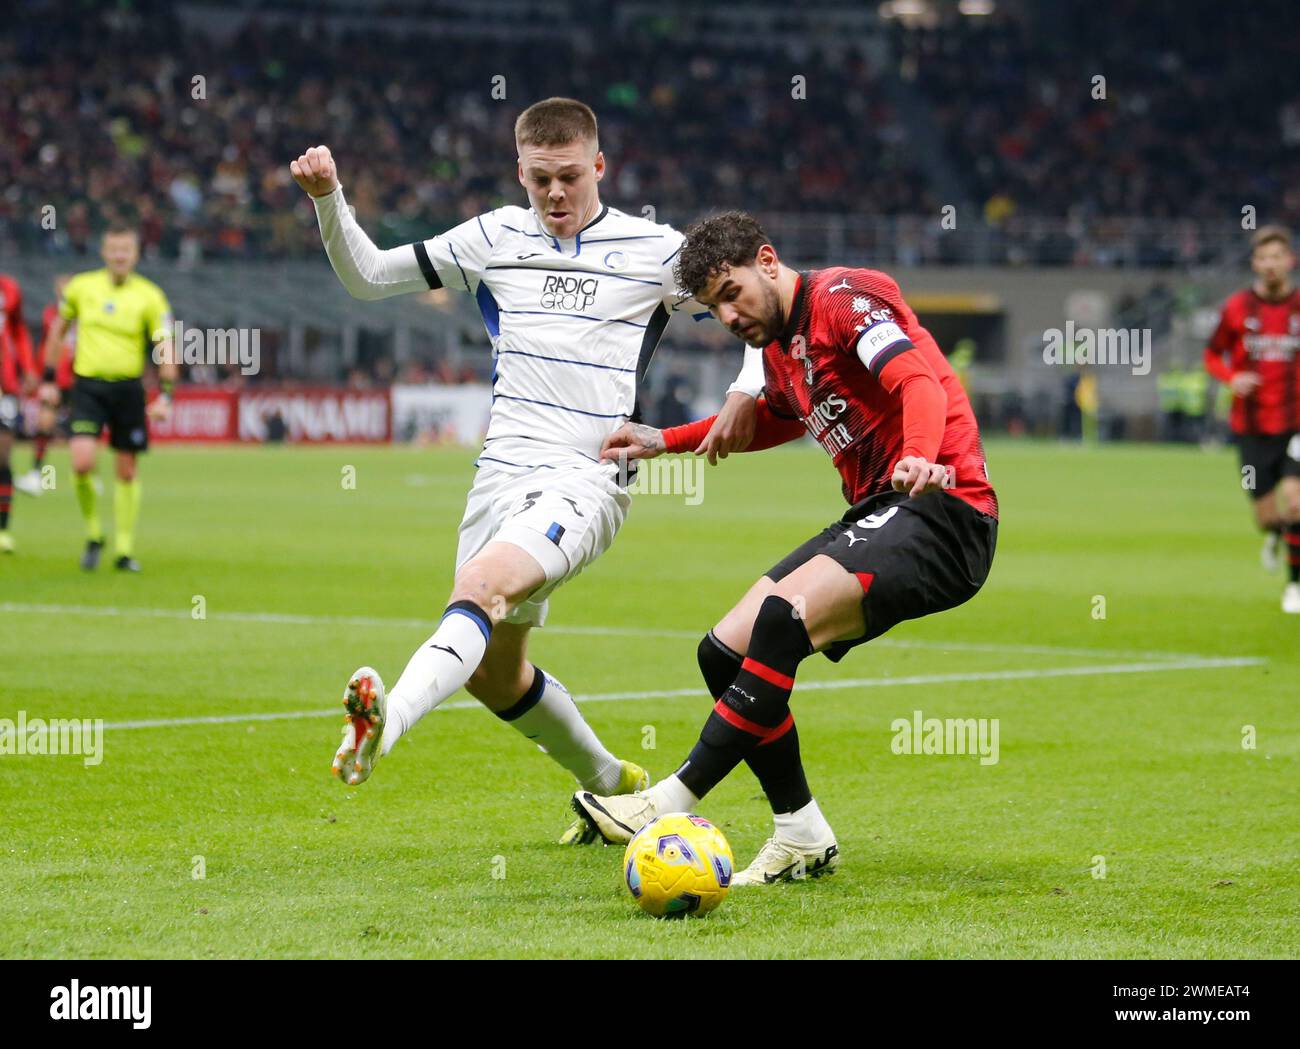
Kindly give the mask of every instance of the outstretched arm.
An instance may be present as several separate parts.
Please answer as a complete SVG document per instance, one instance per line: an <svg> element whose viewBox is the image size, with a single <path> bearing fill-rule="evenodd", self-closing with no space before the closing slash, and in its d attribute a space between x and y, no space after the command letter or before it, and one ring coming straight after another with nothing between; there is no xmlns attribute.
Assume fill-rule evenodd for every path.
<svg viewBox="0 0 1300 1049"><path fill-rule="evenodd" d="M375 300L399 294L429 290L431 285L420 259L423 242L386 250L379 249L357 223L344 197L333 159L327 146L317 146L309 149L289 165L295 181L312 197L325 247L333 269L343 285L353 297L365 300Z"/></svg>
<svg viewBox="0 0 1300 1049"><path fill-rule="evenodd" d="M688 452L697 448L718 417L712 416L695 422L660 430L643 424L627 423L606 437L601 449L601 458L608 460L653 458L666 452ZM774 414L765 401L760 399L756 404L754 436L744 451L759 451L796 439L806 431L803 425L798 419L790 419Z"/></svg>
<svg viewBox="0 0 1300 1049"><path fill-rule="evenodd" d="M762 348L746 347L743 368L727 391L723 407L694 449L695 454L706 456L712 466L718 458L726 458L731 451L741 452L747 450L754 437L757 421L756 402L765 385Z"/></svg>

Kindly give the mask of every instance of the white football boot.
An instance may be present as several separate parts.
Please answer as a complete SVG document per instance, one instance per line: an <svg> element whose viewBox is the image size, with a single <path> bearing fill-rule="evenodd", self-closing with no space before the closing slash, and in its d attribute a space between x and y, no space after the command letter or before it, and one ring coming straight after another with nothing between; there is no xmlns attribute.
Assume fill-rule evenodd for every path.
<svg viewBox="0 0 1300 1049"><path fill-rule="evenodd" d="M27 495L38 498L43 492L40 472L33 468L13 480L14 488Z"/></svg>
<svg viewBox="0 0 1300 1049"><path fill-rule="evenodd" d="M624 844L630 841L635 834L660 814L651 798L641 793L636 793L612 796L598 796L584 790L575 793L572 803L573 809L586 823L590 829L608 844Z"/></svg>
<svg viewBox="0 0 1300 1049"><path fill-rule="evenodd" d="M811 848L786 844L773 837L768 840L748 867L734 876L731 883L732 887L773 884L779 882L816 878L833 873L839 862L838 844L832 839L828 842Z"/></svg>
<svg viewBox="0 0 1300 1049"><path fill-rule="evenodd" d="M355 786L368 779L380 755L384 725L386 720L386 702L383 684L377 672L368 666L362 666L351 676L343 697L343 703L347 712L342 741L333 760L332 773L349 786Z"/></svg>
<svg viewBox="0 0 1300 1049"><path fill-rule="evenodd" d="M1293 614L1300 614L1300 583L1288 583L1284 591L1282 598L1281 606L1284 613Z"/></svg>
<svg viewBox="0 0 1300 1049"><path fill-rule="evenodd" d="M632 794L647 789L650 785L650 776L642 767L632 762L623 760L621 764L620 780L616 788L616 795ZM601 834L583 814L570 825L559 839L559 843L565 845L589 845L601 840Z"/></svg>

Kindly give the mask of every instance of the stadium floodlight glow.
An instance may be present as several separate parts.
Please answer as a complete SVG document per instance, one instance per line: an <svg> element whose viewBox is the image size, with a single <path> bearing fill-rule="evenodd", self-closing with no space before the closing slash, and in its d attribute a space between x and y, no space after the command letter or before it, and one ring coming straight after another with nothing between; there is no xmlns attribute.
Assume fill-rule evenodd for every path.
<svg viewBox="0 0 1300 1049"><path fill-rule="evenodd" d="M957 6L960 14L973 17L980 17L992 15L995 9L994 0L960 0Z"/></svg>
<svg viewBox="0 0 1300 1049"><path fill-rule="evenodd" d="M928 0L886 0L878 9L880 16L885 19L914 20L920 20L932 17L934 13Z"/></svg>

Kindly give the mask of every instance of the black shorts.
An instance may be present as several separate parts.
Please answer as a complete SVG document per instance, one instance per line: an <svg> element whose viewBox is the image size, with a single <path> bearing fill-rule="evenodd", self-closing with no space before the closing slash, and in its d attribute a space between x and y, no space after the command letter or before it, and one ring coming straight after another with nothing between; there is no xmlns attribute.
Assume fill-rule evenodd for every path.
<svg viewBox="0 0 1300 1049"><path fill-rule="evenodd" d="M110 381L76 376L71 392L70 431L72 436L90 436L97 439L106 424L109 428L111 446L119 451L142 452L148 448L148 430L143 382L139 379Z"/></svg>
<svg viewBox="0 0 1300 1049"><path fill-rule="evenodd" d="M1275 435L1261 435L1241 434L1238 438L1242 469L1242 483L1248 495L1255 501L1269 496L1283 477L1300 477L1300 433L1286 433Z"/></svg>
<svg viewBox="0 0 1300 1049"><path fill-rule="evenodd" d="M777 582L817 555L824 554L858 577L864 591L862 606L867 630L862 637L833 643L823 653L837 663L850 649L880 636L900 622L936 613L962 604L976 594L989 574L996 544L997 520L942 490L913 499L905 493L883 493L857 503L837 521L796 549L765 574Z"/></svg>

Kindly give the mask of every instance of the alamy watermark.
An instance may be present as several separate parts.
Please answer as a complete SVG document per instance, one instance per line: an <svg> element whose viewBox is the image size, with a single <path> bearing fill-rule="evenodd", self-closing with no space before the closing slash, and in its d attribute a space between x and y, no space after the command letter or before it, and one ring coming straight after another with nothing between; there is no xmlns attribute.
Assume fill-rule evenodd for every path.
<svg viewBox="0 0 1300 1049"><path fill-rule="evenodd" d="M204 365L216 366L237 365L244 376L260 373L260 328L200 328L186 327L181 320L174 320L170 330L163 329L155 334L156 343L153 353L153 362L158 365L164 363L163 345L170 338L176 363L189 366Z"/></svg>
<svg viewBox="0 0 1300 1049"><path fill-rule="evenodd" d="M672 456L668 457L629 461L619 457L617 483L631 494L642 495L682 495L687 506L701 505L704 497L705 477L705 459Z"/></svg>
<svg viewBox="0 0 1300 1049"><path fill-rule="evenodd" d="M131 1021L133 1029L142 1030L151 1027L151 986L83 986L74 978L69 985L59 985L52 988L49 1015L52 1020L98 1020Z"/></svg>
<svg viewBox="0 0 1300 1049"><path fill-rule="evenodd" d="M1076 327L1071 319L1063 329L1053 328L1044 330L1043 361L1052 365L1120 365L1130 367L1135 376L1146 376L1151 370L1152 329L1094 328Z"/></svg>
<svg viewBox="0 0 1300 1049"><path fill-rule="evenodd" d="M103 757L103 719L28 719L26 711L20 709L16 720L0 717L0 756L53 755L78 755L83 757L83 764L88 767L100 764Z"/></svg>
<svg viewBox="0 0 1300 1049"><path fill-rule="evenodd" d="M890 724L894 734L890 749L897 755L979 755L981 765L996 765L999 760L1000 722L998 718L924 718L921 710L914 710L911 718L896 718Z"/></svg>

